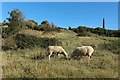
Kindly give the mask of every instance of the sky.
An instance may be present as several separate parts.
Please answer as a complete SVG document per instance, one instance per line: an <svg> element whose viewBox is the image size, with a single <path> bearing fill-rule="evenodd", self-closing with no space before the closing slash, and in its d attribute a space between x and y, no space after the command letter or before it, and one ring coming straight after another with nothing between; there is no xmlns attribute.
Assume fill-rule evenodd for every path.
<svg viewBox="0 0 120 80"><path fill-rule="evenodd" d="M0 21L1 22L7 18L9 17L8 12L12 11L14 9L18 9L23 12L23 14L27 17L24 19L30 20L28 19L36 21L39 25L42 21L46 20L50 22L51 24L51 22L55 23L58 27L61 27L68 28L69 26L73 28L80 26L85 26L93 28L100 27L102 27L102 19L105 18L106 25L106 29L117 30L118 28L118 2L2 2L2 21Z"/></svg>

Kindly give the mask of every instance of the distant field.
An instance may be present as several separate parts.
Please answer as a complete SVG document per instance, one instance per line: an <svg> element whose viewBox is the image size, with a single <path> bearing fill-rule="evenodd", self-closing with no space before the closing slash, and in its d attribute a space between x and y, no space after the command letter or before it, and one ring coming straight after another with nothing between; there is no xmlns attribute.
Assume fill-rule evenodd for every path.
<svg viewBox="0 0 120 80"><path fill-rule="evenodd" d="M42 32L30 30L23 30L19 33L22 34L27 35L34 36L38 38L45 38L54 38L59 40L62 42L61 45L66 51L69 55L70 55L73 49L78 46L85 45L93 45L97 44L98 46L99 47L95 48L95 51L91 60L90 61L85 57L80 60L71 60L59 59L56 57L52 57L51 60L48 60L48 56L45 56L46 53L47 55L46 48L37 47L21 49L17 50L11 50L3 51L4 54L2 56L3 66L3 70L2 77L5 78L48 78L118 78L118 56L120 52L115 52L119 49L115 48L118 46L116 40L117 42L119 38L111 37L106 37L96 36L98 35L91 37L82 37L76 36L77 34L71 31L65 30L59 33L55 32L43 34ZM37 57L38 55L38 58L34 58L32 57Z"/></svg>

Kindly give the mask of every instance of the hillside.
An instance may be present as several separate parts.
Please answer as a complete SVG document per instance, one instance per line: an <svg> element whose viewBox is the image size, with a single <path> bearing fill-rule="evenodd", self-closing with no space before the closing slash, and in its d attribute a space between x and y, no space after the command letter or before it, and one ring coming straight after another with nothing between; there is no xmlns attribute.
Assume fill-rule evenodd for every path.
<svg viewBox="0 0 120 80"><path fill-rule="evenodd" d="M15 36L10 37L3 41L4 44L5 42L5 46L10 46L15 47L15 45L19 46L19 49L11 50L7 50L3 51L4 54L2 55L3 59L2 58L3 64L3 72L2 77L5 78L52 78L117 78L118 76L118 53L119 55L118 44L119 38L113 37L105 37L94 35L92 36L94 37L85 37L75 36L78 35L74 32L69 30L63 30L60 32L55 32L43 33L42 31L38 31L29 29L24 29L20 31L18 35L13 35ZM95 51L91 60L90 61L85 57L80 60L72 60L58 59L57 57L53 58L52 56L51 60L48 60L47 51L46 53L48 45L61 45L66 51L69 55L71 54L73 49L78 46L85 45L97 45L99 46L95 48ZM63 57L61 54L61 58Z"/></svg>

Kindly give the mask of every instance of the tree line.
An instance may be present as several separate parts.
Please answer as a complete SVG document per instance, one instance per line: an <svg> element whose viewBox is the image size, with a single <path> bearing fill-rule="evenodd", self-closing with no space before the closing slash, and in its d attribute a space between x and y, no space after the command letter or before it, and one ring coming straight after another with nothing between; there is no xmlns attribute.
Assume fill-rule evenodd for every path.
<svg viewBox="0 0 120 80"><path fill-rule="evenodd" d="M120 30L108 30L104 28L96 27L98 28L91 28L84 26L80 26L76 28L70 28L69 26L69 30L71 30L79 34L77 35L79 36L83 36L81 35L85 36L89 34L87 33L91 33L96 34L100 36L114 37L120 37Z"/></svg>
<svg viewBox="0 0 120 80"><path fill-rule="evenodd" d="M14 34L18 32L19 32L20 29L30 29L35 30L48 32L52 31L56 31L59 32L60 31L59 27L58 27L53 23L54 22L50 23L46 20L41 22L41 24L38 24L36 21L32 20L25 20L25 17L23 13L18 9L15 9L10 12L8 12L9 16L9 18L5 18L7 19L3 21L2 26L8 26L6 27L2 27L2 36L5 37L10 36L8 35Z"/></svg>
<svg viewBox="0 0 120 80"><path fill-rule="evenodd" d="M18 32L19 32L20 29L30 29L34 30L43 31L47 32L54 31L60 32L61 29L63 29L67 30L67 29L59 27L52 22L53 23L49 23L47 20L43 21L39 24L35 21L33 20L25 20L25 17L23 13L18 9L15 9L10 12L8 12L9 16L9 18L5 18L7 19L3 21L2 25L4 26L6 25L9 27L5 28L3 26L2 30L2 35L3 37L7 37L9 35L14 34ZM105 29L104 23L105 25L104 18L103 20L103 28L98 27L96 28L91 28L84 26L79 26L76 28L74 28L68 27L68 30L72 30L73 31L79 34L77 35L79 36L84 36L89 35L89 33L97 34L97 35L101 36L116 37L120 37L120 30L109 30Z"/></svg>

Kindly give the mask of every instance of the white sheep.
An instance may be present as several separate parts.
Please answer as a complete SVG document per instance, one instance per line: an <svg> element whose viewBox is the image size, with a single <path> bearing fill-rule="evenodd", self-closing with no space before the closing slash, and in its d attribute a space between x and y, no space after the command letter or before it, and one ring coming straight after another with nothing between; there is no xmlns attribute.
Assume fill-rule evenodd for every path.
<svg viewBox="0 0 120 80"><path fill-rule="evenodd" d="M58 54L56 55L62 54L67 57L65 58L68 58L68 55L64 49L60 46L50 46L48 47L49 57L49 61L52 54Z"/></svg>
<svg viewBox="0 0 120 80"><path fill-rule="evenodd" d="M94 51L93 47L89 46L81 46L83 47L78 47L73 50L71 57L75 59L76 59L83 56L88 56L90 60L92 54Z"/></svg>

